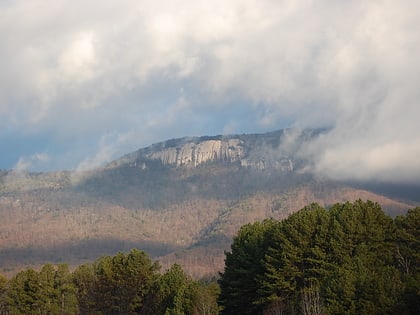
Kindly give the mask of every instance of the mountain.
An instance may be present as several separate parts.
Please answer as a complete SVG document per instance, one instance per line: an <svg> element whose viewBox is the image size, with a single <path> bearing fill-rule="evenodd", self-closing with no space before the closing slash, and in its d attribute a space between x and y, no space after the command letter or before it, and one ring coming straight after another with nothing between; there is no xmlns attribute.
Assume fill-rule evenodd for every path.
<svg viewBox="0 0 420 315"><path fill-rule="evenodd" d="M328 205L348 200L367 199L379 202L388 214L397 215L416 205L417 201L393 198L392 191L382 194L367 190L363 183L351 184L319 179L303 171L309 162L299 154L300 149L321 134L322 130L281 130L269 133L222 136L191 137L170 140L155 144L124 156L100 168L84 172L70 172L30 173L14 171L0 171L0 273L14 273L22 267L41 265L46 262L67 262L74 265L93 260L99 256L127 250L135 247L145 250L165 267L174 262L181 263L195 278L214 274L223 267L224 250L228 249L232 238L241 225L269 217L280 219L312 202Z"/></svg>
<svg viewBox="0 0 420 315"><path fill-rule="evenodd" d="M242 167L262 170L267 169L274 169L285 172L293 171L293 161L298 147L315 136L320 132L314 131L304 131L297 133L292 130L281 130L263 134L256 134L204 137L190 137L165 141L137 151L122 158L110 164L110 168L124 164L129 164L136 167L139 162L143 169L147 167L146 160L158 160L164 165L179 167L197 167L208 162L223 162L231 164L238 164ZM289 143L292 138L294 143Z"/></svg>

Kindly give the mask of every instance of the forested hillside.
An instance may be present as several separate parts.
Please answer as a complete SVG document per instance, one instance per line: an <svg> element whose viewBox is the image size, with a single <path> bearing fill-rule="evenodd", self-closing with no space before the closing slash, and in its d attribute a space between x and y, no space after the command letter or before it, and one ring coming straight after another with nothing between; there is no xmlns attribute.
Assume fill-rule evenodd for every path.
<svg viewBox="0 0 420 315"><path fill-rule="evenodd" d="M144 252L134 249L128 252L99 258L95 262L80 265L72 271L64 264L45 264L38 270L26 269L9 278L0 275L0 312L7 314L146 314L160 315L177 314L206 315L227 314L383 314L418 314L420 309L420 208L415 208L393 219L384 213L378 203L360 201L339 203L327 209L317 204L311 204L282 220L269 219L244 225L235 236L230 251L226 253L224 269L217 283L214 279L195 281L176 263L164 270Z"/></svg>
<svg viewBox="0 0 420 315"><path fill-rule="evenodd" d="M312 204L293 214L283 221L267 220L243 226L235 237L230 251L226 255L225 268L219 282L221 286L220 304L223 308L222 314L396 314L418 314L420 310L420 208L409 210L407 214L393 219L385 214L377 203L360 201L337 204L327 210L317 204Z"/></svg>
<svg viewBox="0 0 420 315"><path fill-rule="evenodd" d="M0 172L0 271L10 276L24 268L40 266L46 263L67 263L73 266L92 261L103 255L113 255L120 251L127 251L134 247L145 251L154 259L158 259L165 268L176 262L183 266L188 274L198 278L211 274L216 275L223 267L223 252L229 248L232 238L242 225L267 218L281 219L312 202L325 206L349 200L368 199L380 203L386 213L393 216L404 213L419 203L408 199L398 199L391 193L383 195L367 189L359 183L355 185L318 178L304 171L306 164L297 153L299 147L304 146L307 140L317 136L320 131L308 131L297 134L289 129L260 134L187 138L169 140L131 153L102 167L88 171L64 171L45 173L31 173L13 170Z"/></svg>

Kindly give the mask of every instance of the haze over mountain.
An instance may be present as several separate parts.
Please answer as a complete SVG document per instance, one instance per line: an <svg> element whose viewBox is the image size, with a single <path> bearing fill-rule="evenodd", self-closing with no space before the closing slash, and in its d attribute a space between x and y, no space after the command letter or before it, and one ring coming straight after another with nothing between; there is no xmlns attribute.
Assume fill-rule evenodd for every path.
<svg viewBox="0 0 420 315"><path fill-rule="evenodd" d="M145 250L165 265L178 261L193 275L199 277L217 272L223 266L223 251L228 248L232 237L241 225L269 217L282 218L312 202L328 205L349 200L368 199L379 202L388 214L397 215L419 204L419 200L410 200L409 196L418 196L418 186L410 186L415 194L401 197L398 191L390 190L386 196L364 189L365 183L350 184L321 178L309 172L313 167L313 162L300 155L301 150L324 134L325 130L306 130L300 131L288 129L261 134L191 137L168 140L128 154L102 167L88 171L64 171L41 173L30 173L23 171L3 171L0 175L0 267L5 272L15 272L21 265L34 265L49 262L68 262L75 264L92 260L101 255L110 254L135 247Z"/></svg>
<svg viewBox="0 0 420 315"><path fill-rule="evenodd" d="M418 83L420 79L420 14L417 0L395 1L281 1L259 0L204 1L126 0L118 1L42 0L20 1L0 1L0 69L0 168L35 171L50 170L85 170L103 165L124 154L163 140L186 136L264 132L293 126L302 129L327 127L329 131L302 151L314 161L313 172L336 179L375 180L417 183L420 179L420 125L417 120L420 115Z"/></svg>

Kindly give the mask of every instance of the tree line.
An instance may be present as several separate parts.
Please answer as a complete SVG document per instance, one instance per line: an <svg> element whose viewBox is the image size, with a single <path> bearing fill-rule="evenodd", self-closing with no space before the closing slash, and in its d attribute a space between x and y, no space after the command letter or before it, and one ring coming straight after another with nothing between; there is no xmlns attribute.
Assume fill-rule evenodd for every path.
<svg viewBox="0 0 420 315"><path fill-rule="evenodd" d="M226 253L225 266L219 282L221 289L219 301L223 314L370 314L420 314L420 208L409 210L407 214L393 219L385 214L377 203L360 201L337 204L327 210L317 204L312 204L293 214L283 221L267 220L246 225L241 228L232 243L230 252Z"/></svg>
<svg viewBox="0 0 420 315"><path fill-rule="evenodd" d="M153 262L145 252L134 249L127 254L119 253L114 256L107 256L100 258L91 264L83 264L71 273L67 265L61 264L56 266L49 264L44 265L39 272L31 269L21 271L9 280L4 277L0 276L0 314L27 314L39 315L50 314L71 315L75 314L86 315L148 314L155 315L207 314L209 315L218 314L217 296L219 288L216 282L206 283L192 280L176 263L164 273L159 273L159 262Z"/></svg>
<svg viewBox="0 0 420 315"><path fill-rule="evenodd" d="M162 274L158 262L153 262L145 252L135 249L128 252L99 258L95 262L81 265L71 272L66 264L55 265L45 264L40 271L29 269L21 271L10 279L0 276L0 314L61 314L99 315L130 314L178 315L248 314L256 315L305 314L420 314L420 208L410 209L406 214L393 219L385 214L377 203L360 201L338 204L326 209L314 203L280 221L271 219L244 225L233 239L230 251L225 253L225 267L217 282L196 281L187 275L180 265L174 264Z"/></svg>

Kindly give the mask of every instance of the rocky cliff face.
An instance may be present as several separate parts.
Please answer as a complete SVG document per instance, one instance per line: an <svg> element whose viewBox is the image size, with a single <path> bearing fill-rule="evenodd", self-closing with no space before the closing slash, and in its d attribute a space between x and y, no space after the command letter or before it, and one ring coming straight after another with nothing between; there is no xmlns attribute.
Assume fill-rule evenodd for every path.
<svg viewBox="0 0 420 315"><path fill-rule="evenodd" d="M182 138L165 141L137 151L119 160L117 164L127 163L133 167L148 168L150 161L158 161L164 165L174 167L197 167L205 163L215 161L213 162L233 163L245 168L263 170L272 169L284 172L291 172L295 171L297 162L295 157L297 149L304 141L313 135L302 133L297 135L288 130L281 130L275 132L263 134L242 135L203 137ZM294 141L289 141L292 136ZM290 147L290 143L295 144Z"/></svg>
<svg viewBox="0 0 420 315"><path fill-rule="evenodd" d="M197 143L189 142L179 146L166 148L152 152L146 156L151 159L159 159L164 165L185 166L191 166L195 167L203 163L210 161L215 161L232 162L239 161L244 157L245 153L243 146L243 141L236 139L231 139L227 140L207 140Z"/></svg>

